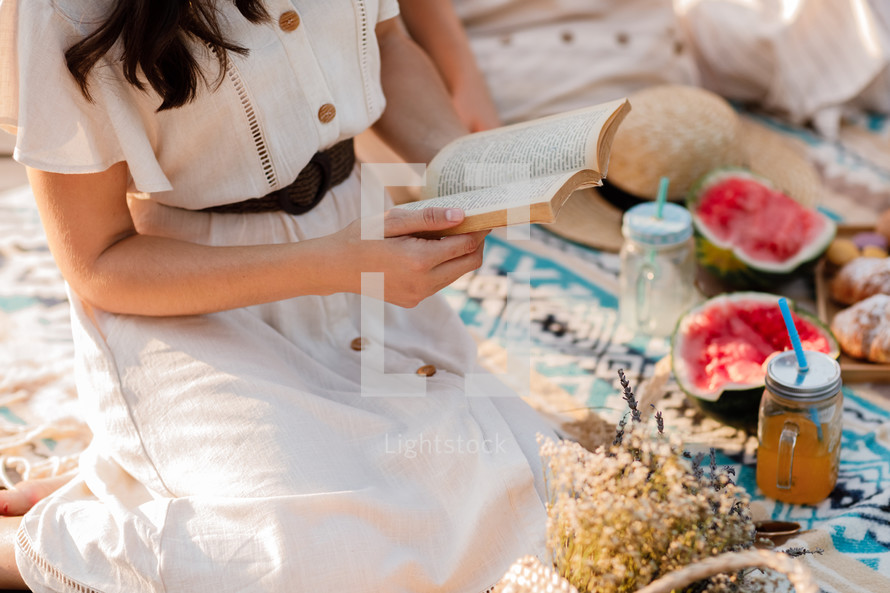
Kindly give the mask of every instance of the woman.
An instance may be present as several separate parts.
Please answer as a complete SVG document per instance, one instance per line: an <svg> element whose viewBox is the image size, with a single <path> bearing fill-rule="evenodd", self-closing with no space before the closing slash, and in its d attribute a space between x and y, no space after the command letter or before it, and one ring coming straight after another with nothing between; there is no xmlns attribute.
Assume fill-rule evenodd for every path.
<svg viewBox="0 0 890 593"><path fill-rule="evenodd" d="M70 287L79 395L95 438L81 460L80 475L31 509L15 536L17 563L25 584L34 591L282 591L484 591L522 554L542 552L545 520L535 434L546 429L538 417L507 389L492 384L490 397L464 397L464 378L475 368L475 348L455 315L434 292L480 264L483 236L477 233L428 242L410 235L460 223L460 210L427 209L415 215L391 210L383 216L383 240L362 240L360 181L348 140L371 124L408 162L428 161L443 144L464 132L428 60L397 26L395 0L266 0L65 0L45 1L1 0L0 22L0 126L17 134L15 157L26 166L53 254ZM360 296L364 272L383 273L384 330L371 332ZM390 375L414 375L408 396L381 395L371 359Z"/></svg>

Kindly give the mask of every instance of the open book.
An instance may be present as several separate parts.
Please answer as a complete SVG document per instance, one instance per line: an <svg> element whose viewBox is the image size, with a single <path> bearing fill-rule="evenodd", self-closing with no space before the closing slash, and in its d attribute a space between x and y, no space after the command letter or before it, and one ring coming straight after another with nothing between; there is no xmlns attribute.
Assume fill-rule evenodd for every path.
<svg viewBox="0 0 890 593"><path fill-rule="evenodd" d="M576 189L600 185L606 174L612 141L620 123L631 109L626 98L590 107L461 137L445 146L434 158L427 169L427 183L422 192L422 200L401 205L396 207L414 210L429 207L460 207L466 212L465 220L458 226L426 236L443 236L524 223L553 223L561 206Z"/></svg>

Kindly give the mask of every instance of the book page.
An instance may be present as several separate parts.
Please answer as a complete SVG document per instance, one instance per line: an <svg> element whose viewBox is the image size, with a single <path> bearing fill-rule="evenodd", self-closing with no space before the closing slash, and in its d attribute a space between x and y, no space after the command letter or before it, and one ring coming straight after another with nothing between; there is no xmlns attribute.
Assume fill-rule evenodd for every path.
<svg viewBox="0 0 890 593"><path fill-rule="evenodd" d="M597 145L601 130L616 110L624 104L625 100L621 100L462 137L449 144L433 160L428 171L428 184L424 191L425 196L442 196L505 183L509 181L542 176L588 168L597 170Z"/></svg>
<svg viewBox="0 0 890 593"><path fill-rule="evenodd" d="M482 188L403 204L395 207L408 210L418 210L429 207L458 207L463 209L468 217L478 214L549 201L556 190L568 181L573 173L569 172L530 179L497 186Z"/></svg>

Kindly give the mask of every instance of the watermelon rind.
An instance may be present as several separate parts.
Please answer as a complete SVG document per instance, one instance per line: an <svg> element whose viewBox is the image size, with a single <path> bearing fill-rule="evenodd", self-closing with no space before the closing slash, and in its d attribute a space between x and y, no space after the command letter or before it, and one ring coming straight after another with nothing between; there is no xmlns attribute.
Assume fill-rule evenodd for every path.
<svg viewBox="0 0 890 593"><path fill-rule="evenodd" d="M707 173L694 184L687 195L686 204L692 216L695 234L696 256L700 265L714 275L737 287L767 287L784 282L811 267L826 250L836 235L836 223L816 209L815 214L824 221L823 231L794 256L782 262L758 261L731 244L718 240L697 214L697 207L701 197L711 187L731 178L746 177L775 190L775 186L769 180L743 168L737 167L724 167Z"/></svg>
<svg viewBox="0 0 890 593"><path fill-rule="evenodd" d="M706 414L726 424L752 432L756 430L759 404L765 384L765 367L763 377L759 381L746 383L728 383L721 386L719 390L707 391L697 388L692 382L689 371L681 355L684 335L690 321L699 313L711 307L720 306L726 303L737 303L747 301L757 301L765 303L775 303L777 308L780 295L761 292L734 292L719 295L694 306L681 316L672 335L670 348L672 371L678 387L687 395L689 400ZM836 359L840 354L838 342L828 326L812 314L800 308L791 300L786 298L792 311L800 318L820 329L828 341L830 350L827 354Z"/></svg>

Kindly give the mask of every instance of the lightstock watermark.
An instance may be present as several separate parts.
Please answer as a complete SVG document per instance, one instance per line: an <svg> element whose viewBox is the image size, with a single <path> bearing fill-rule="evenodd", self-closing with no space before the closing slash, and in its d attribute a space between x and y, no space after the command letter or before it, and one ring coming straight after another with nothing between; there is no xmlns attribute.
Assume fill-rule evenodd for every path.
<svg viewBox="0 0 890 593"><path fill-rule="evenodd" d="M493 454L506 453L508 441L495 434L493 438L466 438L460 435L455 438L447 438L440 435L429 436L421 432L415 435L405 435L399 434L391 438L389 434L385 435L384 441L385 453L390 454L401 455L408 459L412 459L420 455L424 456L444 454L469 454L473 455L481 453Z"/></svg>
<svg viewBox="0 0 890 593"><path fill-rule="evenodd" d="M361 312L360 331L366 346L360 351L362 396L367 397L425 397L427 392L427 378L413 373L387 373L384 368L385 336L385 274L378 272L363 272L361 279ZM528 271L507 274L512 287L508 296L511 319L507 335L505 373L467 373L464 377L464 392L467 397L516 397L530 395L531 363L531 285ZM385 163L363 163L361 167L361 240L384 240L384 213L386 209L385 187L421 187L427 184L427 169L425 164ZM463 168L462 186L466 187L489 188L509 180L522 181L530 179L530 166L526 164L466 163ZM529 224L531 211L528 205L507 208L506 239L516 241L528 240L530 236ZM504 389L502 383L509 385L512 389Z"/></svg>

